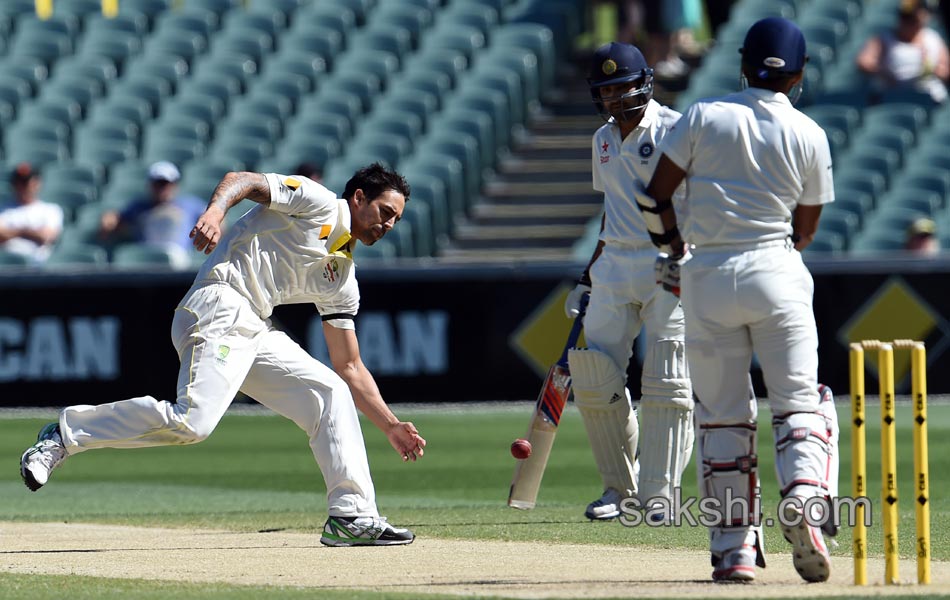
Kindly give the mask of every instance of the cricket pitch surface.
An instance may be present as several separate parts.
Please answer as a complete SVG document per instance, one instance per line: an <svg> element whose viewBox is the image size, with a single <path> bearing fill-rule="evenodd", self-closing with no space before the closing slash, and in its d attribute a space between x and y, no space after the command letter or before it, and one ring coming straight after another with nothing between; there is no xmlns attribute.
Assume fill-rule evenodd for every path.
<svg viewBox="0 0 950 600"><path fill-rule="evenodd" d="M319 533L279 532L250 533L213 530L167 529L88 524L0 522L0 572L283 586L331 590L366 589L379 591L529 598L666 597L791 598L853 595L950 594L950 567L939 561L932 565L933 585L915 586L916 566L912 560L901 560L900 570L903 586L883 586L883 559L869 559L869 587L853 587L850 557L833 557L832 579L824 584L806 584L795 573L787 550L769 552L769 568L758 570L756 582L746 585L717 585L710 582L711 569L707 552L617 546L435 539L422 537L409 546L365 548L324 548L319 542Z"/></svg>

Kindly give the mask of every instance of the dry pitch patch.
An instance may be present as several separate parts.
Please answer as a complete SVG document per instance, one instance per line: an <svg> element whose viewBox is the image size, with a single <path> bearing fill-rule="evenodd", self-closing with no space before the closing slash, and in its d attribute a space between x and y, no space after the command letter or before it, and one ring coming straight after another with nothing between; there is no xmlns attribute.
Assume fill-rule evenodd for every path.
<svg viewBox="0 0 950 600"><path fill-rule="evenodd" d="M338 589L359 588L383 591L432 592L465 595L494 595L527 598L583 598L636 595L640 597L684 596L746 598L853 595L860 590L850 585L850 559L835 558L832 580L826 584L805 586L794 571L788 553L772 552L768 569L759 571L759 579L752 585L714 585L709 582L710 569L706 552L591 545L420 539L408 546L385 548L326 548L319 544L318 534L289 532L247 533L207 530L141 528L110 525L0 522L0 572L89 576ZM871 586L859 592L869 595L901 593L950 594L950 570L945 563L933 564L933 586ZM882 580L883 561L871 560L870 581ZM902 561L901 574L909 583L917 572L912 561Z"/></svg>

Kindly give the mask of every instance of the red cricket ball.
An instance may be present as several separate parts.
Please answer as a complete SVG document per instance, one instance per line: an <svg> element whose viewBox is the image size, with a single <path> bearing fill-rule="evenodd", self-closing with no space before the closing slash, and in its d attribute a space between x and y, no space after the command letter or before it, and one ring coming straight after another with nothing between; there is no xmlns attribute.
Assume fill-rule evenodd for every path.
<svg viewBox="0 0 950 600"><path fill-rule="evenodd" d="M531 443L527 440L522 438L518 438L512 443L510 450L513 457L520 460L526 459L531 455L532 449Z"/></svg>

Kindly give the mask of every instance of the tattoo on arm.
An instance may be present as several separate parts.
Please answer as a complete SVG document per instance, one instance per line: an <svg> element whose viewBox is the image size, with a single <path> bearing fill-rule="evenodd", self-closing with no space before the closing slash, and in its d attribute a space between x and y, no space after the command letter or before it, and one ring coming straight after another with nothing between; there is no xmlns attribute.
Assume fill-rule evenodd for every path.
<svg viewBox="0 0 950 600"><path fill-rule="evenodd" d="M263 174L247 172L229 172L222 179L212 194L209 206L215 205L225 212L245 198L266 205L270 203L270 188Z"/></svg>

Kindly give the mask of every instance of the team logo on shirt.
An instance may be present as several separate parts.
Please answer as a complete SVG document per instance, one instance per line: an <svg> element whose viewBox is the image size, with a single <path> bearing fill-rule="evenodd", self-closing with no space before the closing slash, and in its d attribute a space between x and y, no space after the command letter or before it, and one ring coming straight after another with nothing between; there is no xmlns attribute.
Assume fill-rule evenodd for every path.
<svg viewBox="0 0 950 600"><path fill-rule="evenodd" d="M219 345L215 353L215 360L220 364L225 364L228 356L230 352L229 346L221 344L223 345Z"/></svg>
<svg viewBox="0 0 950 600"><path fill-rule="evenodd" d="M649 158L653 154L655 149L654 145L648 142L644 142L639 148L638 151L639 155L643 158Z"/></svg>
<svg viewBox="0 0 950 600"><path fill-rule="evenodd" d="M606 59L602 64L602 72L606 75L611 75L617 71L617 63L611 59Z"/></svg>
<svg viewBox="0 0 950 600"><path fill-rule="evenodd" d="M608 150L610 146L608 142L604 141L602 145L601 144L602 153L600 157L600 163L603 164L609 162L609 158Z"/></svg>
<svg viewBox="0 0 950 600"><path fill-rule="evenodd" d="M324 267L323 272L323 278L329 282L335 282L339 273L339 265L337 260L333 259L327 263Z"/></svg>

